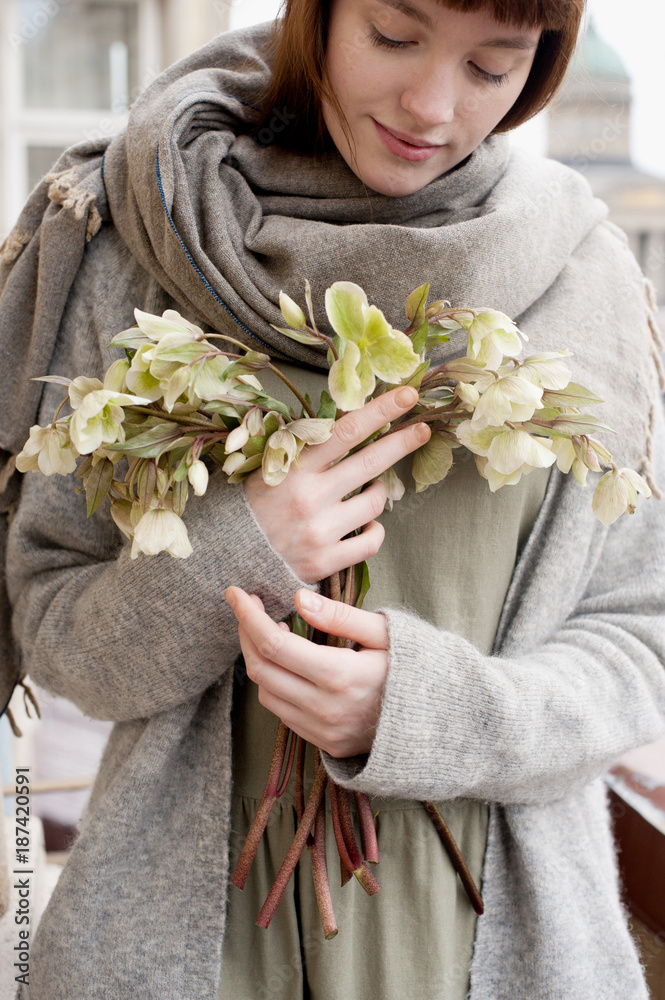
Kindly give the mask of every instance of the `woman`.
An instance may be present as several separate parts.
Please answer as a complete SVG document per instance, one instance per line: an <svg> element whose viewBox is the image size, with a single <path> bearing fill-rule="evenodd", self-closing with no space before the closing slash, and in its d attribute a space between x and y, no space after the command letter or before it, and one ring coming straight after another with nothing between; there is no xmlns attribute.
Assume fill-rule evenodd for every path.
<svg viewBox="0 0 665 1000"><path fill-rule="evenodd" d="M524 998L647 997L619 901L601 772L622 750L657 737L663 730L662 514L655 500L608 531L593 521L588 495L556 472L492 495L469 462L426 496L403 501L380 527L384 490L377 482L351 501L343 497L419 447L429 432L418 425L339 462L351 447L413 404L396 392L341 420L332 440L303 457L302 468L270 491L257 476L238 489L213 476L206 496L187 507L192 558L131 561L105 514L86 521L68 482L27 475L11 524L6 568L17 642L32 678L95 716L116 721L77 842L33 941L30 1000L84 997L422 996L446 1000ZM156 313L170 306L211 327L262 345L318 386L326 363L318 351L288 341L273 330L280 287L295 297L309 276L319 314L324 289L340 277L360 283L397 326L406 294L426 279L457 304L490 304L516 318L538 352L567 346L575 352L575 377L604 397L608 422L619 431L621 462L646 470L662 431L643 283L634 261L580 177L558 165L510 154L496 131L515 126L548 101L564 73L580 19L579 3L335 0L331 5L291 0L270 74L266 27L222 37L160 77L137 103L127 133L102 148L78 147L34 194L5 249L2 342L9 360L4 397L21 400L3 418L1 444L9 453L20 449L39 402L25 379L42 371L50 351L52 372L100 374L112 334L131 324L134 306ZM349 903L350 937L321 942L303 879L269 930L245 943L252 901L227 892L229 842L235 856L242 817L267 708L327 752L326 767L338 782L378 797L382 865L396 871L397 900L388 880L360 920ZM486 912L476 923L436 838L414 807L424 798L440 801L482 881ZM336 569L373 554L374 610L340 619L338 608L311 593L312 585ZM275 625L291 611L295 595L299 611L319 628L345 635L361 648L323 652ZM49 420L60 394L48 386L39 413ZM235 662L241 646L260 697ZM28 315L30 342L15 343ZM228 721L236 672L234 733ZM283 813L267 840L283 835Z"/></svg>

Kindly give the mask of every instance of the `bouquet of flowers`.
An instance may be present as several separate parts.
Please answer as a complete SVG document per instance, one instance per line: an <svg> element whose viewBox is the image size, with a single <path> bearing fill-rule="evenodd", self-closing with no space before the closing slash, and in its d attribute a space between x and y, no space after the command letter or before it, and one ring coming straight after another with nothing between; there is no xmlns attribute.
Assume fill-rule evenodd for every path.
<svg viewBox="0 0 665 1000"><path fill-rule="evenodd" d="M89 517L107 497L115 524L132 542L131 558L165 552L182 559L193 552L182 517L190 492L205 494L211 468L218 465L233 484L260 468L267 485L281 484L302 450L328 440L340 415L362 407L366 401L402 384L417 388L419 396L414 408L360 446L414 422L428 422L432 437L413 455L412 472L417 493L446 478L458 447L473 452L479 473L493 492L540 468L556 466L584 486L589 472L603 472L593 492L592 510L605 525L635 510L638 493L649 497L649 487L635 471L617 467L597 433L611 430L583 409L601 401L592 391L572 381L567 349L521 357L525 336L507 316L490 308L453 308L447 300L427 304L429 287L426 283L407 296L405 330L395 330L358 285L341 280L326 290L325 307L332 333L321 332L315 321L309 282L305 294L308 315L283 292L279 296L285 326L275 328L299 343L326 346L330 368L327 386L316 407L270 359L225 335L206 333L171 309L159 317L135 310L137 325L114 336L110 346L123 348L126 356L110 365L102 382L97 378L44 376L41 381L61 383L68 392L48 427L34 426L16 462L18 470L76 475L86 496ZM283 792L295 764L299 825L294 841L256 923L267 927L305 844L311 849L315 885L326 938L336 933L325 860L325 790L329 786L334 830L344 882L354 875L370 894L380 888L369 866L379 859L369 798L356 795L362 847L356 837L348 793L330 782L317 750L315 782L306 803L303 795L304 741L280 724L266 788L233 877L234 885L243 886L274 802ZM362 563L321 583L326 596L360 607L370 583L367 565ZM478 913L483 911L480 896L436 805L424 802ZM466 336L466 355L434 365L428 355L455 335ZM258 375L269 369L284 382L294 400L290 406L266 393ZM392 468L383 474L390 508L406 489ZM304 621L294 614L291 629L316 641L344 644L333 636L312 635Z"/></svg>

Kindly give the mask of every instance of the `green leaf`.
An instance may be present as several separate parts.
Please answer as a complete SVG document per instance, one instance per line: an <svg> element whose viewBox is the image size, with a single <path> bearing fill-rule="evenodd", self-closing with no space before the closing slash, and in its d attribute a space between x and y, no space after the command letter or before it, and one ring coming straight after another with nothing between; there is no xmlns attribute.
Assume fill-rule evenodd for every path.
<svg viewBox="0 0 665 1000"><path fill-rule="evenodd" d="M256 401L261 403L261 405L277 412L288 420L292 420L292 415L288 407L282 402L270 396L264 392L256 394Z"/></svg>
<svg viewBox="0 0 665 1000"><path fill-rule="evenodd" d="M170 422L160 422L148 430L138 434L124 442L118 442L104 446L110 450L120 451L124 454L137 457L154 458L158 457L162 451L181 437L181 431L177 424Z"/></svg>
<svg viewBox="0 0 665 1000"><path fill-rule="evenodd" d="M112 462L105 458L96 464L92 469L85 484L86 497L87 501L87 516L90 517L97 509L107 494L112 482L114 467Z"/></svg>
<svg viewBox="0 0 665 1000"><path fill-rule="evenodd" d="M72 380L66 377L51 375L45 375L47 376L34 377L29 380L34 381L38 381L48 383L59 384L68 387L72 384Z"/></svg>
<svg viewBox="0 0 665 1000"><path fill-rule="evenodd" d="M178 516L182 516L184 512L188 496L189 485L187 479L175 483L172 488L173 504L173 510Z"/></svg>
<svg viewBox="0 0 665 1000"><path fill-rule="evenodd" d="M545 390L542 398L543 402L556 407L567 406L581 406L598 404L604 401L586 387L570 381L564 390Z"/></svg>
<svg viewBox="0 0 665 1000"><path fill-rule="evenodd" d="M406 315L410 324L420 330L426 321L425 314L425 307L429 291L429 283L425 283L413 291L408 297L406 303Z"/></svg>
<svg viewBox="0 0 665 1000"><path fill-rule="evenodd" d="M414 352L419 355L422 355L424 349L429 335L429 323L426 318L421 326L411 335L412 344Z"/></svg>
<svg viewBox="0 0 665 1000"><path fill-rule="evenodd" d="M450 341L450 337L442 332L438 332L438 324L430 324L429 332L425 344L425 354L429 353L434 347Z"/></svg>
<svg viewBox="0 0 665 1000"><path fill-rule="evenodd" d="M323 342L321 338L304 330L294 330L289 328L281 327L271 324L274 329L293 340L306 345L317 345Z"/></svg>
<svg viewBox="0 0 665 1000"><path fill-rule="evenodd" d="M356 565L355 570L356 593L354 603L356 608L362 608L363 603L370 586L370 578L368 565L365 561Z"/></svg>
<svg viewBox="0 0 665 1000"><path fill-rule="evenodd" d="M296 612L293 613L291 621L291 632L296 635L304 638L308 638L308 623Z"/></svg>
<svg viewBox="0 0 665 1000"><path fill-rule="evenodd" d="M108 347L121 347L132 350L136 350L146 343L150 342L149 338L142 333L138 326L135 326L119 333L110 342Z"/></svg>
<svg viewBox="0 0 665 1000"><path fill-rule="evenodd" d="M321 393L319 411L318 409L317 417L321 419L336 419L337 408L335 404L327 390L323 390Z"/></svg>

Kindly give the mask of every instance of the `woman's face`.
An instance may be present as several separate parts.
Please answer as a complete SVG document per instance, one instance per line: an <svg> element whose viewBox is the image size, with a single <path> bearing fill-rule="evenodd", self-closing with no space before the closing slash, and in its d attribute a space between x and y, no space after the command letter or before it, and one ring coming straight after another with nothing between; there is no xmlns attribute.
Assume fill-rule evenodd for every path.
<svg viewBox="0 0 665 1000"><path fill-rule="evenodd" d="M324 119L336 147L349 166L368 187L384 195L403 196L417 191L464 160L496 126L516 100L529 75L541 31L497 23L486 11L461 12L442 6L434 0L333 0L326 60L327 79L347 119L355 149L350 144L339 121L329 104L324 103Z"/></svg>

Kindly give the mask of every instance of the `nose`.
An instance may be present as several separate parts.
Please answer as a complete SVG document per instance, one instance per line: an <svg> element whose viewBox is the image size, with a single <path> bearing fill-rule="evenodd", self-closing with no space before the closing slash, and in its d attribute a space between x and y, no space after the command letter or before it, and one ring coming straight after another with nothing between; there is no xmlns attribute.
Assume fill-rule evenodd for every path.
<svg viewBox="0 0 665 1000"><path fill-rule="evenodd" d="M402 92L401 105L422 128L433 128L441 124L448 124L453 121L457 102L454 74L440 66L421 73L411 80Z"/></svg>

